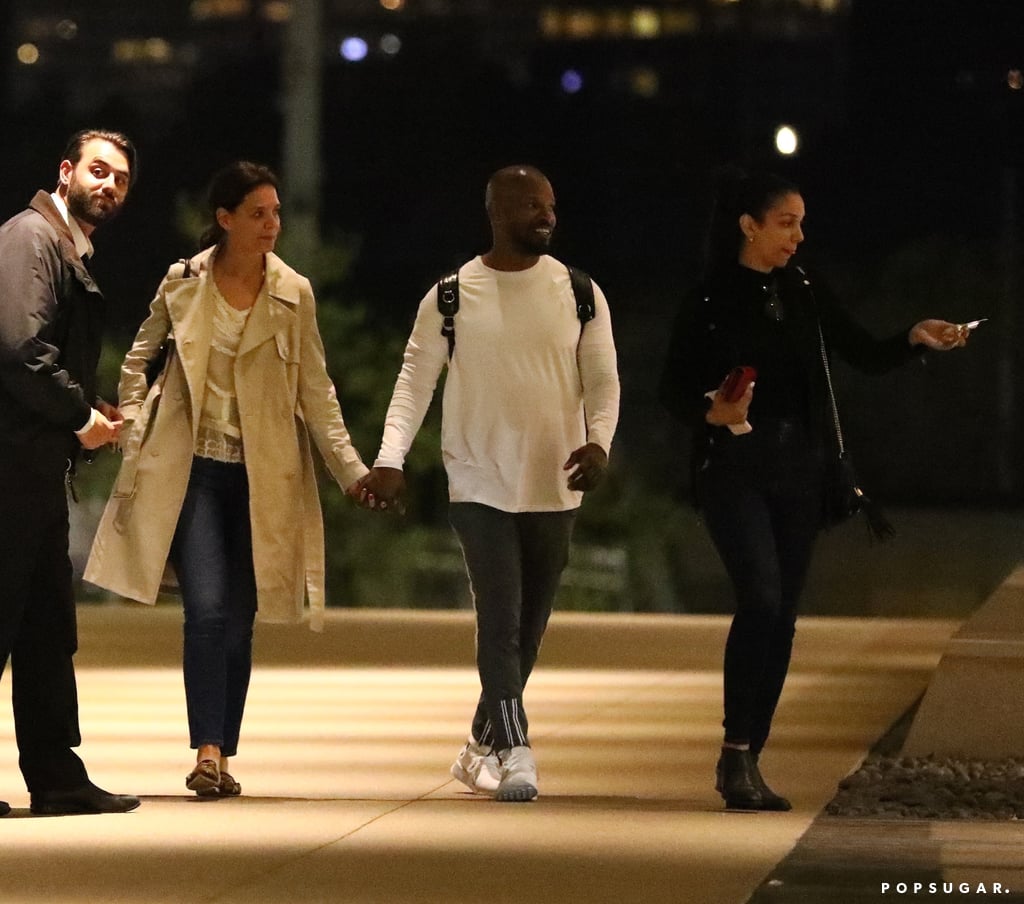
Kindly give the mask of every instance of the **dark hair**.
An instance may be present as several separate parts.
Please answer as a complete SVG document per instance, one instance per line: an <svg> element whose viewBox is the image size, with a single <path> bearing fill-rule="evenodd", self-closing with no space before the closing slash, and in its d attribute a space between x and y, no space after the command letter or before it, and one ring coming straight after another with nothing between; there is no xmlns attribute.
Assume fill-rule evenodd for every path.
<svg viewBox="0 0 1024 904"><path fill-rule="evenodd" d="M200 239L200 249L221 243L226 233L217 221L217 210L221 208L233 212L251 191L263 185L269 185L277 189L279 185L278 177L268 166L243 160L229 164L217 172L211 180L207 193L207 205L211 222L203 233Z"/></svg>
<svg viewBox="0 0 1024 904"><path fill-rule="evenodd" d="M129 165L129 187L133 186L137 178L138 168L137 152L133 143L123 134L119 132L101 129L83 129L70 136L60 160L67 160L74 165L78 164L81 159L83 146L91 140L101 140L106 141L115 146L125 157Z"/></svg>
<svg viewBox="0 0 1024 904"><path fill-rule="evenodd" d="M770 172L747 173L738 167L725 167L716 172L714 180L714 196L705 243L705 275L736 262L744 236L739 224L740 216L748 214L760 223L768 211L787 194L799 193L799 188L791 181Z"/></svg>

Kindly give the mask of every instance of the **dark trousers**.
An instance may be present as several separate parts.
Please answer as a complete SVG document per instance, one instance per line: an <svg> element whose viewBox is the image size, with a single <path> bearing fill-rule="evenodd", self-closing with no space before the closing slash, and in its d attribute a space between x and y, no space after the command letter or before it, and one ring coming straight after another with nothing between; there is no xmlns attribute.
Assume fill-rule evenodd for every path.
<svg viewBox="0 0 1024 904"><path fill-rule="evenodd" d="M0 676L9 658L12 666L12 699L20 768L30 793L69 790L88 782L85 766L71 748L80 745L77 693L73 657L78 647L72 568L69 553L68 507L63 472L36 473L25 458L4 450L0 452Z"/></svg>
<svg viewBox="0 0 1024 904"><path fill-rule="evenodd" d="M222 756L235 756L251 673L253 625L257 603L252 547L248 482L244 464L225 463L197 456L193 461L189 483L172 546L172 560L178 575L184 606L184 642L183 665L191 748L210 744L220 746Z"/></svg>
<svg viewBox="0 0 1024 904"><path fill-rule="evenodd" d="M567 562L576 511L508 513L478 503L453 503L450 507L450 521L462 547L473 596L477 626L476 642L477 664L482 690L470 730L479 743L499 750L529 745L527 716L523 704L523 691L535 664L562 573Z"/></svg>
<svg viewBox="0 0 1024 904"><path fill-rule="evenodd" d="M811 559L821 515L821 456L810 449L803 428L794 422L784 421L756 425L753 433L737 437L718 437L705 467L698 477L700 499L706 526L731 581L737 606L726 644L724 663L724 739L731 743L748 743L756 755L764 747L785 681L791 657L799 601Z"/></svg>

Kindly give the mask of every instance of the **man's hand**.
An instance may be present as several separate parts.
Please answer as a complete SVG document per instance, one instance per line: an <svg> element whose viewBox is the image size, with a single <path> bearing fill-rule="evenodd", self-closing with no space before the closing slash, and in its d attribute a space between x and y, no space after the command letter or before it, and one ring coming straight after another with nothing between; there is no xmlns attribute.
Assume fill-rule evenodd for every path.
<svg viewBox="0 0 1024 904"><path fill-rule="evenodd" d="M120 434L123 422L117 409L107 403L99 403L103 408L98 408L94 423L86 432L77 435L82 446L86 449L93 450L110 443L116 443ZM113 420L104 413L103 407L113 416Z"/></svg>
<svg viewBox="0 0 1024 904"><path fill-rule="evenodd" d="M384 467L375 467L354 485L355 492L348 492L362 507L381 511L394 510L401 514L403 510L402 498L406 489L404 474L400 469Z"/></svg>
<svg viewBox="0 0 1024 904"><path fill-rule="evenodd" d="M569 470L575 468L568 478L568 486L571 490L580 491L588 491L594 489L603 479L608 463L607 455L601 447L593 443L589 443L573 451L564 465L562 470Z"/></svg>

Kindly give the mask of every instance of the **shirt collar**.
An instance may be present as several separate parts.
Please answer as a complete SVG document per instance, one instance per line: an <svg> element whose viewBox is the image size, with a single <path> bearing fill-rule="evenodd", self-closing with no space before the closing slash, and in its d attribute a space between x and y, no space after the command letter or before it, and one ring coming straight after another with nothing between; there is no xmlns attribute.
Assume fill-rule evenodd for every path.
<svg viewBox="0 0 1024 904"><path fill-rule="evenodd" d="M83 260L93 254L94 248L90 240L84 233L76 219L70 215L65 201L58 193L54 192L50 196L62 217L67 224L71 233L76 251Z"/></svg>

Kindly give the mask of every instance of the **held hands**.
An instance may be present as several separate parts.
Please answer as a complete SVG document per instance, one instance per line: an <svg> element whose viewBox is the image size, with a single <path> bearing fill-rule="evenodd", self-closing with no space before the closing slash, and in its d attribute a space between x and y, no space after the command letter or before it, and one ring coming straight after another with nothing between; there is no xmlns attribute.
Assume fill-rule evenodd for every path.
<svg viewBox="0 0 1024 904"><path fill-rule="evenodd" d="M98 401L96 408L97 413L94 422L87 431L78 435L78 439L84 448L90 450L96 449L104 445L117 443L124 422L119 411L115 406L103 401Z"/></svg>
<svg viewBox="0 0 1024 904"><path fill-rule="evenodd" d="M404 514L403 498L406 488L404 474L400 469L384 467L373 467L370 472L351 485L346 491L346 495L354 499L361 507L382 512L392 510Z"/></svg>
<svg viewBox="0 0 1024 904"><path fill-rule="evenodd" d="M563 470L575 469L569 476L567 483L570 490L579 491L588 491L593 489L601 482L607 469L608 459L606 452L595 443L589 443L573 451L563 466Z"/></svg>
<svg viewBox="0 0 1024 904"><path fill-rule="evenodd" d="M937 351L945 351L966 345L971 331L967 324L956 324L937 319L926 319L914 325L907 336L911 345L922 345Z"/></svg>

